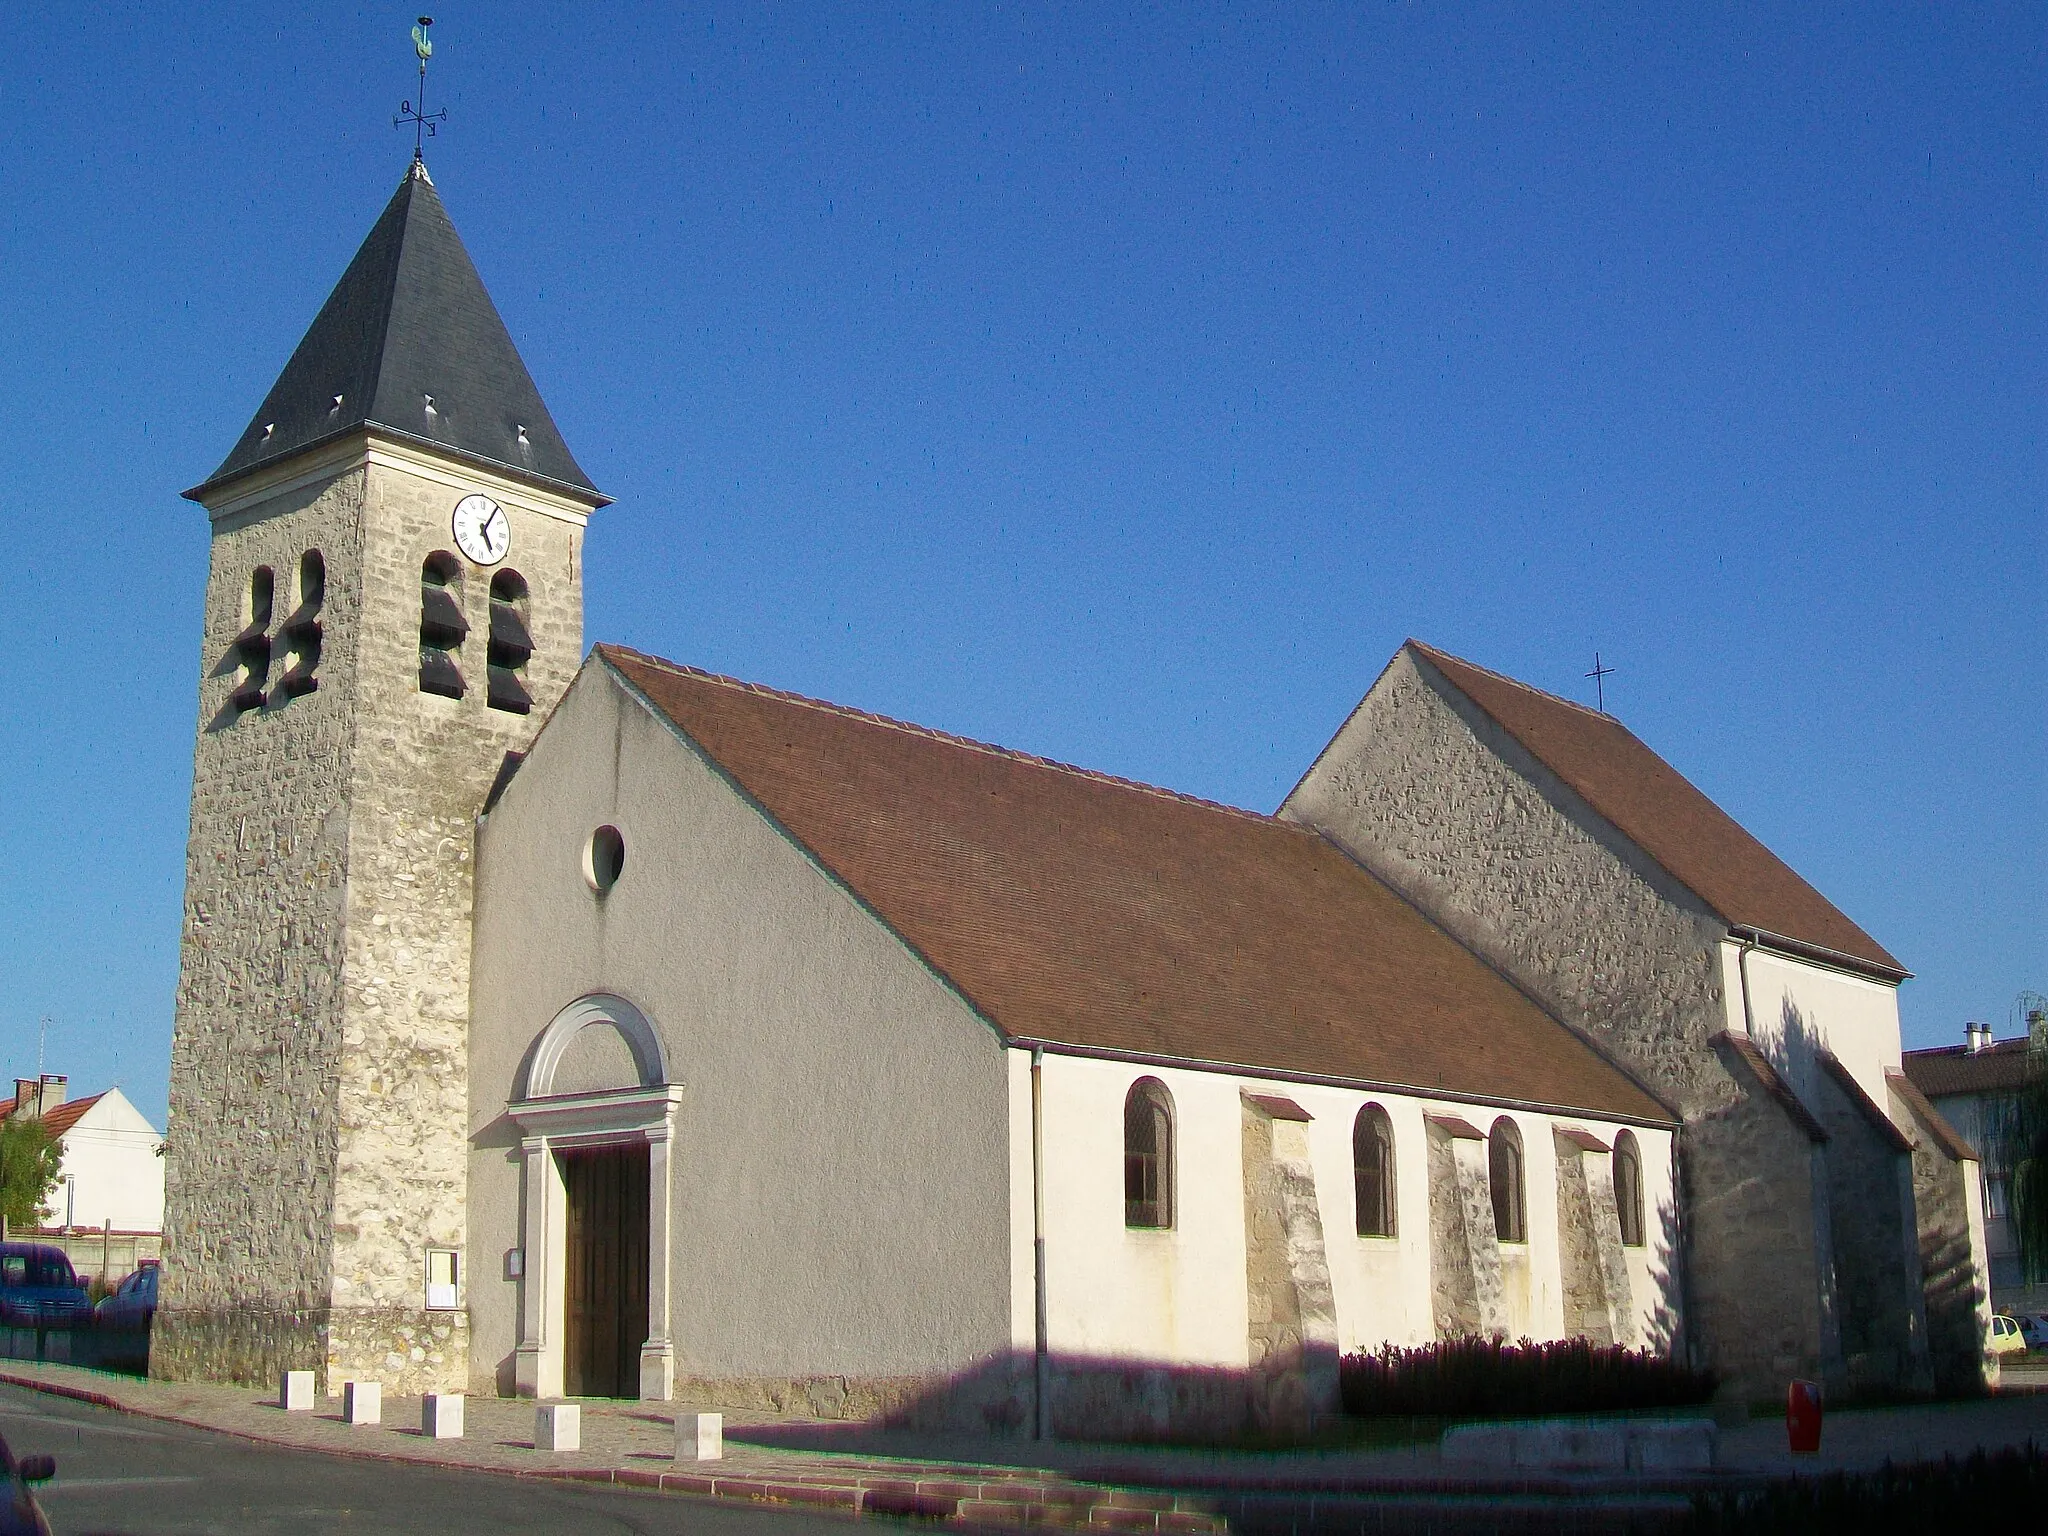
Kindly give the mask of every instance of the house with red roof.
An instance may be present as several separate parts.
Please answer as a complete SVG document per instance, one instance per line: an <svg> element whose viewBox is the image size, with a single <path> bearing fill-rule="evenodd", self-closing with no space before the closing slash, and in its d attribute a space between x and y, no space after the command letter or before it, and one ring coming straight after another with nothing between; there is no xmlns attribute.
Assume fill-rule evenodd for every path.
<svg viewBox="0 0 2048 1536"><path fill-rule="evenodd" d="M18 1117L38 1119L57 1142L61 1153L58 1181L49 1195L47 1228L69 1247L72 1234L85 1234L73 1255L80 1272L97 1272L102 1251L111 1251L114 1236L123 1255L152 1254L161 1235L164 1195L162 1137L116 1086L82 1098L69 1098L67 1077L44 1073L38 1078L16 1079L14 1097L0 1102L0 1121Z"/></svg>

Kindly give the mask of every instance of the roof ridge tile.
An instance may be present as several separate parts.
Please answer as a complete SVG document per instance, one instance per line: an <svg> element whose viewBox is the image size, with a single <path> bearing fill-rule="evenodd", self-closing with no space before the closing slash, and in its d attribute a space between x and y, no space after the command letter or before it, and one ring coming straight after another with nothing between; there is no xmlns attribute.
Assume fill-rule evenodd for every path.
<svg viewBox="0 0 2048 1536"><path fill-rule="evenodd" d="M1118 775L803 694L697 668L609 642L599 642L596 649L609 655L626 657L679 675L960 747L1002 759L1016 761L1112 786L1265 824L1322 839L1314 829L1272 815Z"/></svg>

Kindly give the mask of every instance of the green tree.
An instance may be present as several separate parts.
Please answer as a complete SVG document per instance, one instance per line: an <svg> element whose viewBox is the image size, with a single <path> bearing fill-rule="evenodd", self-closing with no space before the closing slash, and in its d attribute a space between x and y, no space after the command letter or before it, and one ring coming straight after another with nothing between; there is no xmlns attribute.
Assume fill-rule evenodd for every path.
<svg viewBox="0 0 2048 1536"><path fill-rule="evenodd" d="M0 1212L11 1231L35 1226L47 1218L46 1200L58 1180L62 1148L39 1120L17 1115L0 1122Z"/></svg>
<svg viewBox="0 0 2048 1536"><path fill-rule="evenodd" d="M2029 1015L2030 1034L2028 1083L2012 1107L2004 1157L2010 1170L2010 1209L2024 1276L2031 1283L2048 1277L2048 1019L2038 1010Z"/></svg>

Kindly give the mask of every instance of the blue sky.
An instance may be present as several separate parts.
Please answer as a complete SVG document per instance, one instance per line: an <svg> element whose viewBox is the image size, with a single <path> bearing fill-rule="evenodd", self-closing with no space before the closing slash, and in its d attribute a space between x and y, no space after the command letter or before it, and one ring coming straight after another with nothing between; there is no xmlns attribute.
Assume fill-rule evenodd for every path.
<svg viewBox="0 0 2048 1536"><path fill-rule="evenodd" d="M1576 698L1598 648L1615 712L1916 970L1902 997L1908 1045L1946 1042L2048 980L2043 420L2048 30L2036 6L737 6L461 4L439 6L430 96L451 113L428 164L567 439L615 504L591 524L586 635L1216 798L1270 810L1408 634ZM207 546L204 514L177 497L222 459L400 177L411 147L388 120L413 87L407 12L394 7L112 6L22 11L0 56L5 524L16 550L0 567L0 1048L25 1073L47 1014L50 1067L164 1112Z"/></svg>

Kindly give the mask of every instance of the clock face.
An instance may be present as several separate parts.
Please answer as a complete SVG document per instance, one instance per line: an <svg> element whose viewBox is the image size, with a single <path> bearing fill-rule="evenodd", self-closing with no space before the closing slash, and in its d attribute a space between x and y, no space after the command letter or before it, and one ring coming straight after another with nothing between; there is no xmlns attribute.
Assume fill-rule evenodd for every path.
<svg viewBox="0 0 2048 1536"><path fill-rule="evenodd" d="M510 545L510 524L502 508L491 498L481 494L473 494L463 498L455 507L452 519L452 532L458 547L467 558L478 565L488 566L498 563L508 554Z"/></svg>

